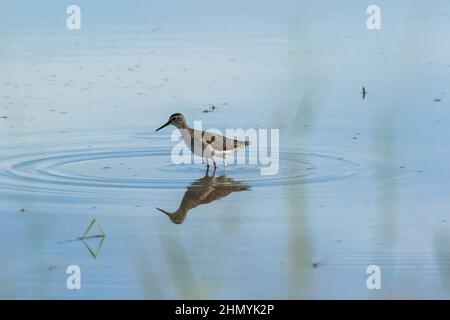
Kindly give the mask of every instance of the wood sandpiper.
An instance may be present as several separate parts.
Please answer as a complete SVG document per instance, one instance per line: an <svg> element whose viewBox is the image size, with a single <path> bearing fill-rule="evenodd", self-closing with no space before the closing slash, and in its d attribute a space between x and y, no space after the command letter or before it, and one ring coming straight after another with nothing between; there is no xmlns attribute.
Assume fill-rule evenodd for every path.
<svg viewBox="0 0 450 320"><path fill-rule="evenodd" d="M248 141L243 141L235 139L230 139L218 134L205 131L200 131L189 127L184 117L181 113L176 113L171 115L169 119L166 123L156 130L157 131L169 125L174 125L181 133L184 142L189 149L195 154L206 159L207 167L209 167L209 159L213 160L214 168L215 170L217 166L214 157L222 157L225 162L226 156L241 148L244 148L251 143Z"/></svg>

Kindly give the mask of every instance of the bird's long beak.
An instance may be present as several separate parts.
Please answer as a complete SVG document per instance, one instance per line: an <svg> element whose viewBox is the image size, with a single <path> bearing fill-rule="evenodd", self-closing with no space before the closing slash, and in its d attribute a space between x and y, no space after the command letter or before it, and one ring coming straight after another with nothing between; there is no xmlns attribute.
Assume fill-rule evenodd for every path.
<svg viewBox="0 0 450 320"><path fill-rule="evenodd" d="M163 128L171 124L171 123L169 120L167 123L155 130L158 131Z"/></svg>
<svg viewBox="0 0 450 320"><path fill-rule="evenodd" d="M172 213L159 208L155 208L158 210L163 213L167 215L172 222L176 224L181 224L183 221L185 217L185 215L181 217L177 216L178 209L177 211Z"/></svg>
<svg viewBox="0 0 450 320"><path fill-rule="evenodd" d="M165 214L171 218L171 214L173 214L169 212L159 208L156 208L156 209Z"/></svg>

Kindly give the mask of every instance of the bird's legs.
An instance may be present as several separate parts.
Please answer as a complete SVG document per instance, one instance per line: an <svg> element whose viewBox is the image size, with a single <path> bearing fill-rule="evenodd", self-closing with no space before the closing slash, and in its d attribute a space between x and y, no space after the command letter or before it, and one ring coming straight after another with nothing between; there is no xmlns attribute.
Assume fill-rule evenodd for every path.
<svg viewBox="0 0 450 320"><path fill-rule="evenodd" d="M225 171L226 173L227 165L226 154L223 158L224 165Z"/></svg>
<svg viewBox="0 0 450 320"><path fill-rule="evenodd" d="M213 162L214 168L213 175L213 177L216 171L217 167L217 166L216 162L213 157L212 159L211 157L211 159ZM209 171L209 167L210 167L209 163L209 159L208 157L204 158L206 159L207 167L207 174Z"/></svg>

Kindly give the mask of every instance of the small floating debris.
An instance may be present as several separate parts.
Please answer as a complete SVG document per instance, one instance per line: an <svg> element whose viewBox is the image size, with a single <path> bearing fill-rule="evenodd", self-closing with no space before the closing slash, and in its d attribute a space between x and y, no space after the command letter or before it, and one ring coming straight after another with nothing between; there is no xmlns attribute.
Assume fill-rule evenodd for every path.
<svg viewBox="0 0 450 320"><path fill-rule="evenodd" d="M212 103L209 109L205 109L201 112L206 113L212 112L218 108L213 104Z"/></svg>
<svg viewBox="0 0 450 320"><path fill-rule="evenodd" d="M1 116L0 118L3 119L8 119L10 117L6 116Z"/></svg>
<svg viewBox="0 0 450 320"><path fill-rule="evenodd" d="M367 92L364 86L362 88L362 97L364 100L367 94Z"/></svg>
<svg viewBox="0 0 450 320"><path fill-rule="evenodd" d="M443 100L439 98L434 98L433 101L436 102L440 102Z"/></svg>
<svg viewBox="0 0 450 320"><path fill-rule="evenodd" d="M311 266L315 269L316 269L320 266L324 266L322 265L326 264L326 260L328 259L324 258L319 260L318 260L312 263Z"/></svg>
<svg viewBox="0 0 450 320"><path fill-rule="evenodd" d="M26 209L22 208L20 210L21 213L25 213L26 211Z"/></svg>

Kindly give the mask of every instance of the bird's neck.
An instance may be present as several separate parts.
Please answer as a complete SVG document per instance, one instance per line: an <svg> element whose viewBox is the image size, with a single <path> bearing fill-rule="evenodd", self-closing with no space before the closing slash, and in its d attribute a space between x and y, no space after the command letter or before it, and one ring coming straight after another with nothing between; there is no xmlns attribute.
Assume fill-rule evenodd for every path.
<svg viewBox="0 0 450 320"><path fill-rule="evenodd" d="M190 128L187 126L183 127L178 127L178 130L181 132L182 136L194 135L193 134L194 130Z"/></svg>

